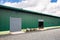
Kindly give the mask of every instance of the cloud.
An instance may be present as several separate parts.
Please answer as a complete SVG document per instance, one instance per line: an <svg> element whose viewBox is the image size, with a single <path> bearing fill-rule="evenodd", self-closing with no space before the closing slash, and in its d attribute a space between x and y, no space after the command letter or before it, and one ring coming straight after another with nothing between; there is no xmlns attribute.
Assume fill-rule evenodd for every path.
<svg viewBox="0 0 60 40"><path fill-rule="evenodd" d="M44 12L47 13L52 14L50 15L60 16L60 0L57 1L59 2L55 3L49 3L49 4L45 10Z"/></svg>
<svg viewBox="0 0 60 40"><path fill-rule="evenodd" d="M17 2L13 3L9 2L6 2L2 5L12 6L13 7L22 8L35 11L40 11L44 9L46 5L47 6L49 2L49 0L24 0L24 1L16 3Z"/></svg>
<svg viewBox="0 0 60 40"><path fill-rule="evenodd" d="M6 2L2 5L5 5L18 8L22 8L28 10L39 12L43 12L43 13L52 15L59 16L60 16L60 0L57 1L57 3L53 3L49 2L52 0L24 0L21 2L16 2L12 3L10 2Z"/></svg>
<svg viewBox="0 0 60 40"><path fill-rule="evenodd" d="M7 5L8 6L20 8L31 7L36 5L36 0L24 0L21 2L16 2L12 3L10 2L6 2L2 5Z"/></svg>
<svg viewBox="0 0 60 40"><path fill-rule="evenodd" d="M50 0L38 0L34 3L36 3L36 5L31 7L28 7L24 8L24 9L36 11L40 12L48 5L49 1Z"/></svg>

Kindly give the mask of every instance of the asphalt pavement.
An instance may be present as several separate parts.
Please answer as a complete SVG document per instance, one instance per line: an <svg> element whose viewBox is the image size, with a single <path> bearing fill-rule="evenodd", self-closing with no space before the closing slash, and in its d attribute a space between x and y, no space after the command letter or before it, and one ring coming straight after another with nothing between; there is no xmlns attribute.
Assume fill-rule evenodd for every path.
<svg viewBox="0 0 60 40"><path fill-rule="evenodd" d="M0 40L60 40L60 29L52 29L54 30L50 30L42 31L32 32L21 34L10 35L6 35L0 36Z"/></svg>

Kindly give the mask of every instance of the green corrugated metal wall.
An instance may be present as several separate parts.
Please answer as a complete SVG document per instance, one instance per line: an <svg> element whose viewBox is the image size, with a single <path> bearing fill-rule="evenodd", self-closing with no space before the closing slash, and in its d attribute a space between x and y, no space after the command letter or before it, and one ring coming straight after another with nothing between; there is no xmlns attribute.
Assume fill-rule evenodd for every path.
<svg viewBox="0 0 60 40"><path fill-rule="evenodd" d="M44 27L55 26L60 26L60 19L47 16L39 15L26 13L14 11L12 11L0 9L0 31L9 30L10 26L10 17L22 18L22 28L37 28L38 26L38 19L43 19L44 21Z"/></svg>

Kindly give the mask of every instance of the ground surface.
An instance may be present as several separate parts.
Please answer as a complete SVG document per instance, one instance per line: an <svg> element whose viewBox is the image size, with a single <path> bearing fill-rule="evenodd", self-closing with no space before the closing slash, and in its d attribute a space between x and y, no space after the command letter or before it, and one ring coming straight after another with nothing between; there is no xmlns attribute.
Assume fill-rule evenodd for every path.
<svg viewBox="0 0 60 40"><path fill-rule="evenodd" d="M51 30L43 31L33 32L21 34L12 35L8 35L0 36L0 40L60 40L60 29L55 29Z"/></svg>

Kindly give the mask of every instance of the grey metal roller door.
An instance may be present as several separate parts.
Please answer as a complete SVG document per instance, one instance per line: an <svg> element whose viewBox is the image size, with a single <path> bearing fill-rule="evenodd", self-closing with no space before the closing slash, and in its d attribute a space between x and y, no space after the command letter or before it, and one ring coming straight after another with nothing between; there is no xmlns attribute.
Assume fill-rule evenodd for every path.
<svg viewBox="0 0 60 40"><path fill-rule="evenodd" d="M18 18L10 17L10 32L22 31L21 30L21 24L22 26L21 22L21 18Z"/></svg>

